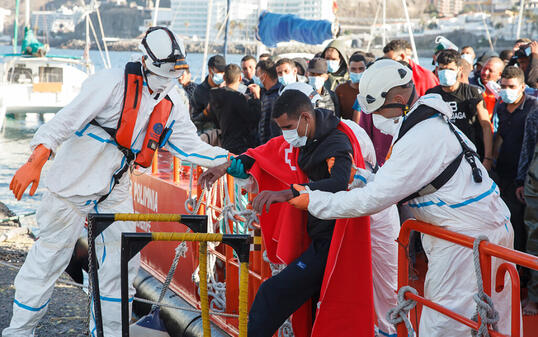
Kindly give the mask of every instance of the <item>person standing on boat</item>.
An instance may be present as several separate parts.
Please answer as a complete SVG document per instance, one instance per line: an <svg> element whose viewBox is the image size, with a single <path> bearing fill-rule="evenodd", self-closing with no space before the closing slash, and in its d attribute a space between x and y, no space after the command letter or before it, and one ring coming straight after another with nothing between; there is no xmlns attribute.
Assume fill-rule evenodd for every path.
<svg viewBox="0 0 538 337"><path fill-rule="evenodd" d="M32 336L39 321L46 313L55 282L69 263L75 243L80 236L88 213L117 213L134 212L128 170L134 164L149 167L156 149L163 146L175 155L203 166L214 166L227 161L228 151L211 146L201 141L176 90L172 90L187 65L183 43L173 32L163 27L152 27L146 32L140 47L143 53L140 62L128 62L123 69L112 69L101 71L86 80L79 95L50 121L39 128L31 143L33 153L28 161L14 175L10 188L19 200L31 182L30 196L34 194L39 183L41 169L49 157L55 157L45 182L47 188L37 213L37 222L40 228L39 237L30 250L24 264L15 279L15 296L11 323L2 333L3 337ZM122 232L135 232L135 222L115 222L96 239L104 336L109 337L121 336L120 295L120 236ZM136 291L132 285L138 269L138 259L132 259L129 264L130 298ZM90 319L90 335L95 336L95 323Z"/></svg>
<svg viewBox="0 0 538 337"><path fill-rule="evenodd" d="M307 191L290 202L320 219L339 219L369 215L397 203L406 203L416 219L459 233L475 237L486 234L490 242L513 249L513 231L509 218L511 214L499 194L499 190L475 155L472 143L455 127L449 123L453 110L439 95L433 94L418 98L409 68L392 60L380 60L367 69L361 79L359 100L363 113L371 113L376 128L394 136L393 144L388 159L375 175L375 179L363 187L336 193L317 191ZM476 307L473 297L477 289L472 250L428 235L422 235L422 243L428 259L428 271L426 275L424 293L425 297L451 310L468 317L472 317ZM471 334L471 329L431 309L423 307L419 330L421 336L438 337L467 336ZM498 325L500 333L506 334L510 332L510 301L511 285L507 278L502 293L493 292L493 299L500 318ZM493 258L492 273L493 277L502 261Z"/></svg>

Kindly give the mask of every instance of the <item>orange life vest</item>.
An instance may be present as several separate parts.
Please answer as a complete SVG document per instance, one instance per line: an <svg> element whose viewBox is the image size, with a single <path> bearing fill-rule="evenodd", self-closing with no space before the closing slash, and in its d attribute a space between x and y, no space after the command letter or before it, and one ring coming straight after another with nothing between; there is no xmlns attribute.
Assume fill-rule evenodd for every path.
<svg viewBox="0 0 538 337"><path fill-rule="evenodd" d="M119 147L130 151L132 139L142 96L143 85L144 81L141 69L141 63L137 62L128 62L125 68L125 86L123 106L120 118L115 133L114 138ZM166 124L170 115L173 105L169 97L167 96L155 106L150 117L144 141L140 152L133 156L136 164L145 167L150 166L156 149L164 144L163 136L169 136L168 131L164 133Z"/></svg>

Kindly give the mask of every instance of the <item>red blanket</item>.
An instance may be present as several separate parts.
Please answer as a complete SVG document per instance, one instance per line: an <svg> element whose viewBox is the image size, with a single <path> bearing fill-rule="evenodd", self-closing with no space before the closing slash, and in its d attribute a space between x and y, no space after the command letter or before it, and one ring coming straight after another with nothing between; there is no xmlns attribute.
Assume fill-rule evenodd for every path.
<svg viewBox="0 0 538 337"><path fill-rule="evenodd" d="M433 72L427 69L422 67L414 62L415 61L410 60L409 64L410 64L413 74L413 82L414 82L418 97L425 95L427 90L436 86L439 85L439 81Z"/></svg>
<svg viewBox="0 0 538 337"><path fill-rule="evenodd" d="M292 317L294 334L298 337L325 337L374 336L374 316L370 230L369 217L337 220L335 226L324 276L316 318L313 327L311 321L312 316L310 302L303 305ZM260 218L262 233L268 257L272 262L289 264L301 255L307 248L310 242L306 229L307 212L294 208L286 203L271 205L269 213L263 212ZM308 177L298 168L297 160L300 149L291 147L281 136L272 139L267 143L254 149L249 149L245 154L257 160L249 172L256 179L260 191L267 190L281 190L288 189L292 183L308 183ZM348 136L353 147L355 166L365 168L359 144L352 130L343 123L337 127Z"/></svg>

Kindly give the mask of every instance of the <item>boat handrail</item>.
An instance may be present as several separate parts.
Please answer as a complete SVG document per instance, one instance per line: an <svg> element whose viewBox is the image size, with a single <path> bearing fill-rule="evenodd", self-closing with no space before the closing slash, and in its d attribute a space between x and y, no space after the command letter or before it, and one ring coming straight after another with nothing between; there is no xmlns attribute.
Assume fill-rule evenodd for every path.
<svg viewBox="0 0 538 337"><path fill-rule="evenodd" d="M84 59L80 56L59 55L50 55L40 56L26 55L19 53L6 53L4 54L0 54L0 57L21 57L27 59L42 59L53 58L64 59L79 60Z"/></svg>
<svg viewBox="0 0 538 337"><path fill-rule="evenodd" d="M538 257L511 249L484 240L476 243L479 256L480 272L482 276L484 293L491 298L492 266L492 256L512 263L502 263L496 271L495 288L496 292L501 292L504 287L505 274L509 274L512 286L511 317L511 337L520 336L520 283L515 264L532 269L538 270ZM397 240L399 244L398 253L398 288L402 293L403 299L417 302L472 328L478 331L481 325L481 319L480 314L477 322L472 320L434 302L410 291L409 284L409 259L408 252L411 230L419 232L472 249L477 239L470 236L454 232L441 227L415 220L407 220L402 226ZM407 329L402 319L397 325L397 337L408 337ZM490 336L506 336L493 330L488 326Z"/></svg>

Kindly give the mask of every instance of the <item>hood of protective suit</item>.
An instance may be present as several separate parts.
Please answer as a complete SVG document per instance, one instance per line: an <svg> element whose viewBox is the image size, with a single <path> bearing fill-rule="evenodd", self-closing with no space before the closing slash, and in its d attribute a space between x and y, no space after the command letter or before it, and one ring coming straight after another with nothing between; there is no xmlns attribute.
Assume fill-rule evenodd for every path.
<svg viewBox="0 0 538 337"><path fill-rule="evenodd" d="M443 115L445 119L450 119L453 117L453 113L452 109L448 103L443 100L439 94L428 94L419 98L412 108L409 113L410 114L415 110L421 105L426 105L438 111Z"/></svg>
<svg viewBox="0 0 538 337"><path fill-rule="evenodd" d="M334 39L336 40L331 41L323 51L322 53L322 57L324 57L325 53L328 48L332 48L336 49L339 53L342 60L340 67L335 73L330 74L330 75L337 76L345 76L348 71L348 62L349 56L347 48L346 48L344 40Z"/></svg>

